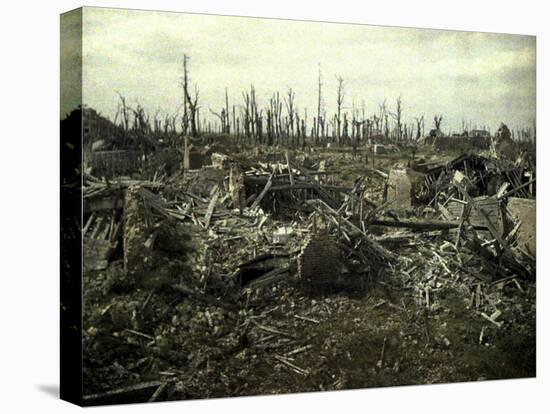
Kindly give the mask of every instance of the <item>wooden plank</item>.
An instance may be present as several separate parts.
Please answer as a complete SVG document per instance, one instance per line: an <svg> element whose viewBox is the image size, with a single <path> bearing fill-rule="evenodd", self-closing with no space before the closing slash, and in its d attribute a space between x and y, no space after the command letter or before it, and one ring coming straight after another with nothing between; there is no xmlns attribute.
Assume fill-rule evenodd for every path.
<svg viewBox="0 0 550 414"><path fill-rule="evenodd" d="M529 186L530 185L536 182L536 178L533 178L533 179L505 193L497 197L497 199L502 199L514 194L515 193L519 191L519 190Z"/></svg>
<svg viewBox="0 0 550 414"><path fill-rule="evenodd" d="M463 227L465 219L468 217L470 208L467 204L466 206L463 206L460 220L455 242L455 248L458 248Z"/></svg>
<svg viewBox="0 0 550 414"><path fill-rule="evenodd" d="M257 278L253 280L244 287L248 288L257 288L266 286L284 279L289 271L290 267L287 265L280 268L274 269Z"/></svg>
<svg viewBox="0 0 550 414"><path fill-rule="evenodd" d="M258 207L261 201L265 196L269 190L271 188L274 175L274 171L269 178L266 184L261 192L258 196L254 201L250 209L254 209Z"/></svg>
<svg viewBox="0 0 550 414"><path fill-rule="evenodd" d="M306 203L307 204L315 206L316 203L321 205L330 213L332 218L340 217L342 223L347 225L354 231L362 236L367 242L370 247L380 255L385 258L395 260L398 256L392 252L388 250L382 246L358 227L346 219L341 217L341 215L321 200L307 200ZM318 208L315 209L322 214L324 214L322 210Z"/></svg>
<svg viewBox="0 0 550 414"><path fill-rule="evenodd" d="M153 402L157 401L162 394L166 388L168 384L165 382L163 382L157 389L149 399L148 402Z"/></svg>
<svg viewBox="0 0 550 414"><path fill-rule="evenodd" d="M91 406L92 405L98 405L117 404L130 403L145 402L149 400L155 392L163 383L159 381L152 381L138 384L105 392L83 396L83 405Z"/></svg>
<svg viewBox="0 0 550 414"><path fill-rule="evenodd" d="M204 222L204 226L206 229L208 228L219 196L219 191L218 187L215 187L214 193L210 201L205 215Z"/></svg>
<svg viewBox="0 0 550 414"><path fill-rule="evenodd" d="M90 237L90 238L95 239L100 229L103 224L105 218L103 217L105 216L101 216L95 221L95 225Z"/></svg>
<svg viewBox="0 0 550 414"><path fill-rule="evenodd" d="M84 237L86 234L88 229L95 218L95 212L92 212L92 213L86 223L83 229L82 234Z"/></svg>
<svg viewBox="0 0 550 414"><path fill-rule="evenodd" d="M373 220L370 224L374 225L378 225L390 227L409 228L419 231L427 231L451 229L458 228L460 225L460 221L443 221L439 220L425 221L409 220L403 219L398 221L396 220ZM474 225L473 227L477 230L487 230L487 226L481 225Z"/></svg>
<svg viewBox="0 0 550 414"><path fill-rule="evenodd" d="M509 248L508 244L502 237L502 236L490 219L485 211L479 207L478 203L471 197L461 184L457 184L456 186L459 191L472 208L483 218L486 223L488 229L491 234L499 243L502 248L507 251L513 255Z"/></svg>

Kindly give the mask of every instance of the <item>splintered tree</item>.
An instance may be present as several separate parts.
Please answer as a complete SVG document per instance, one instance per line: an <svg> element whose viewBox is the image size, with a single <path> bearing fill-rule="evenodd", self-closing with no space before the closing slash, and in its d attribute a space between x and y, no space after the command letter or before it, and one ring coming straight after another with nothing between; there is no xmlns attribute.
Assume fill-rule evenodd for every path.
<svg viewBox="0 0 550 414"><path fill-rule="evenodd" d="M252 135L251 122L251 107L250 96L248 91L243 91L242 94L244 103L242 116L243 120L243 127L245 136L249 141Z"/></svg>
<svg viewBox="0 0 550 414"><path fill-rule="evenodd" d="M182 82L182 88L183 86L185 104L184 107L184 119L182 123L186 128L183 134L187 133L187 127L189 124L190 128L190 132L191 136L196 137L198 136L197 124L198 112L198 104L199 92L198 87L199 86L195 85L194 97L192 98L189 91L189 79L188 62L189 58L185 53L184 55L183 64L184 74Z"/></svg>
<svg viewBox="0 0 550 414"><path fill-rule="evenodd" d="M225 92L225 123L226 127L223 133L230 134L231 130L230 124L229 109L229 104L228 91L226 87Z"/></svg>
<svg viewBox="0 0 550 414"><path fill-rule="evenodd" d="M337 144L340 144L341 140L341 125L342 121L341 117L341 113L345 96L344 84L344 80L341 76L337 76L337 103L336 126L336 132Z"/></svg>
<svg viewBox="0 0 550 414"><path fill-rule="evenodd" d="M420 140L421 136L423 135L424 123L424 115L423 115L419 118L415 118L416 124L417 125L416 138L417 141Z"/></svg>
<svg viewBox="0 0 550 414"><path fill-rule="evenodd" d="M256 94L255 89L253 85L251 85L250 90L250 108L252 116L251 124L252 126L252 134L255 139L257 143L262 143L263 136L262 131L262 127L263 123L262 118L262 111L258 110L258 106L256 98Z"/></svg>
<svg viewBox="0 0 550 414"><path fill-rule="evenodd" d="M221 133L228 133L227 131L229 127L229 125L226 120L227 119L225 107L224 109L223 107L220 113L218 113L210 109L210 113L215 116L220 120L221 126Z"/></svg>
<svg viewBox="0 0 550 414"><path fill-rule="evenodd" d="M442 115L435 115L434 118L434 123L435 129L436 131L440 131L440 128L443 117Z"/></svg>
<svg viewBox="0 0 550 414"><path fill-rule="evenodd" d="M295 146L294 131L294 123L295 105L294 107L295 94L291 88L289 88L287 93L287 97L285 100L286 107L288 115L288 120L287 125L288 133L292 140L292 145Z"/></svg>
<svg viewBox="0 0 550 414"><path fill-rule="evenodd" d="M145 113L144 108L138 103L136 108L132 110L134 117L134 124L133 129L137 132L144 134L150 132L150 126L148 117Z"/></svg>
<svg viewBox="0 0 550 414"><path fill-rule="evenodd" d="M396 100L396 112L394 113L389 112L391 116L395 119L396 123L396 141L400 141L402 137L402 101L401 94Z"/></svg>
<svg viewBox="0 0 550 414"><path fill-rule="evenodd" d="M220 114L210 109L211 114L215 116L220 120L221 126L221 133L230 134L231 130L231 125L229 113L229 105L228 92L226 87L225 92L225 108L222 108ZM235 118L234 107L233 110L233 124L235 124ZM233 125L233 129L235 132L235 125Z"/></svg>
<svg viewBox="0 0 550 414"><path fill-rule="evenodd" d="M117 119L118 117L118 113L120 112L122 116L123 127L126 132L129 128L129 121L128 108L126 104L126 100L124 96L122 96L119 92L120 103L117 112ZM116 124L116 120L115 118L115 122Z"/></svg>
<svg viewBox="0 0 550 414"><path fill-rule="evenodd" d="M321 114L322 98L322 89L321 70L321 66L319 63L318 74L318 88L317 111L316 126L315 128L314 143L317 144L319 139L319 135L322 134L323 122Z"/></svg>
<svg viewBox="0 0 550 414"><path fill-rule="evenodd" d="M383 134L385 139L388 140L389 138L389 131L388 112L386 104L386 100L384 100L382 104L379 105L379 109L380 117L379 116L381 132Z"/></svg>
<svg viewBox="0 0 550 414"><path fill-rule="evenodd" d="M343 121L342 136L343 137L345 142L347 142L349 137L348 128L348 124L347 113L344 113L343 117Z"/></svg>
<svg viewBox="0 0 550 414"><path fill-rule="evenodd" d="M245 136L251 144L254 140L257 143L261 143L262 137L262 111L259 111L258 108L254 86L250 85L250 91L243 91L242 94L244 104L242 108L243 128Z"/></svg>
<svg viewBox="0 0 550 414"><path fill-rule="evenodd" d="M269 108L267 109L268 135L268 145L271 145L275 143L281 143L284 129L282 125L282 119L283 103L280 98L278 91L271 96L269 103Z"/></svg>

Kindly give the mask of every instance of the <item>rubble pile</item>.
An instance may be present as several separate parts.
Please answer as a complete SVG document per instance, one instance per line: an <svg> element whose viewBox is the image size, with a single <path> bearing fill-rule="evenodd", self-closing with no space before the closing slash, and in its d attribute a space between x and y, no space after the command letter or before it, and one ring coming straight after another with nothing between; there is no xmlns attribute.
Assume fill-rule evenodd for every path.
<svg viewBox="0 0 550 414"><path fill-rule="evenodd" d="M386 172L364 164L363 157L335 151L331 154L295 152L255 157L211 152L212 164L195 169L183 168L171 176L144 181L122 177L108 181L85 174L84 197L86 258L91 264L85 268L85 385L91 401L123 400L138 393L145 401L343 388L355 385L349 373L358 367L350 361L359 357L369 368L357 375L364 383L387 384L405 383L396 379L406 363L392 351L400 343L411 343L421 359L430 357L426 347L448 358L455 340L440 321L454 312L464 312L473 320L472 329L482 326L474 342L488 345L502 331L514 332L514 321L522 325L534 311L535 245L534 169L503 159L467 155L417 171L400 165ZM353 340L362 332L384 338L361 352ZM380 289L401 293L401 303L395 303L390 292L382 300L373 293ZM464 374L447 372L448 376L433 381L471 378ZM350 360L348 373L330 361ZM385 321L375 326L366 321L377 316ZM333 335L326 331L332 326L342 331ZM406 332L405 323L422 334ZM411 362L409 369L422 369ZM449 304L452 297L460 304Z"/></svg>

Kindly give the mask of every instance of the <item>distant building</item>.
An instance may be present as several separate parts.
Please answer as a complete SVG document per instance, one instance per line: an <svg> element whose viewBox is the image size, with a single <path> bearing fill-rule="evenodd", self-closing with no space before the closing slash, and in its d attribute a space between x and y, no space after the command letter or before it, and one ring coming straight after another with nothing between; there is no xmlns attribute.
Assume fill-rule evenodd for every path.
<svg viewBox="0 0 550 414"><path fill-rule="evenodd" d="M469 134L470 137L488 138L490 137L490 133L488 131L484 130L471 130Z"/></svg>
<svg viewBox="0 0 550 414"><path fill-rule="evenodd" d="M485 130L473 130L468 133L455 133L449 136L446 135L439 130L432 129L427 137L424 138L424 145L433 145L438 151L455 150L465 151L480 150L485 150L490 148L490 133Z"/></svg>

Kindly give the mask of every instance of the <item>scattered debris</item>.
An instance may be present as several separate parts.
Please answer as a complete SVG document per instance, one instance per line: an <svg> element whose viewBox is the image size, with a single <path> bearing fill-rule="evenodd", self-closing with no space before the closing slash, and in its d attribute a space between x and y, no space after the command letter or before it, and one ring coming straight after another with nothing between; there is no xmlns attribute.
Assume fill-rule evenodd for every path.
<svg viewBox="0 0 550 414"><path fill-rule="evenodd" d="M221 147L186 142L181 167L171 175L159 172L146 177L98 177L84 174L84 206L85 314L84 327L86 404L98 404L236 395L287 390L342 389L353 381L329 362L336 359L368 384L399 384L401 372L419 368L398 351L400 346L409 346L423 360L434 353L446 359L461 342L489 348L497 335L513 335L534 311L536 178L533 166L501 157L474 155L409 163L410 169L394 162L400 147L376 144L372 149L377 155L375 169L339 148L322 148L315 151L291 151L248 149L225 154ZM454 312L470 320L472 332L466 340L447 328ZM448 377L433 380L479 378L448 371ZM364 339L367 334L377 339L371 343ZM284 374L293 385L279 380ZM379 325L367 323L376 317ZM391 293L376 296L378 290Z"/></svg>

